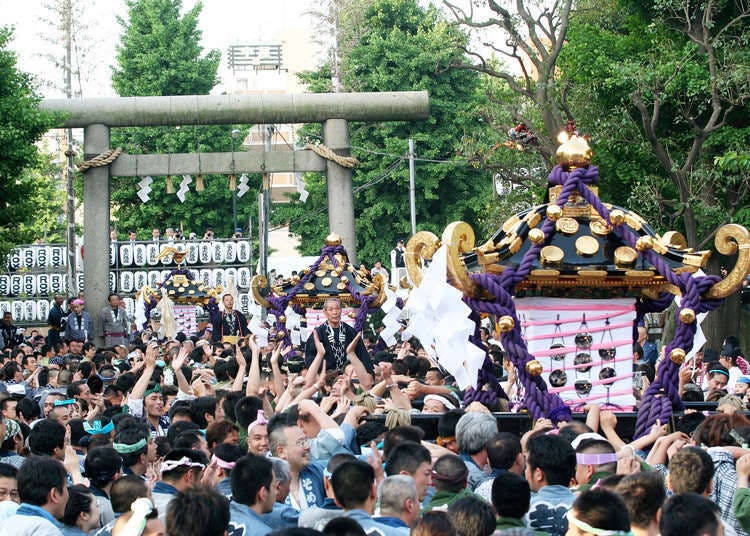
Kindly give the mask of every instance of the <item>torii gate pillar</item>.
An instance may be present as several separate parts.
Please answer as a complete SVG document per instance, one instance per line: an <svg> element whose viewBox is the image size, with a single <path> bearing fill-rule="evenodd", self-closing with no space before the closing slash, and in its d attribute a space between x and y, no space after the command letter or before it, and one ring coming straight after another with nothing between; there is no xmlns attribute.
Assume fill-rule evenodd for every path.
<svg viewBox="0 0 750 536"><path fill-rule="evenodd" d="M354 222L354 203L352 181L352 170L344 167L331 160L326 160L328 220L330 230L339 234L348 253L350 262L356 266L358 265L356 253L356 240ZM323 124L324 141L325 145L341 156L349 156L349 137L347 120L342 119L329 119Z"/></svg>
<svg viewBox="0 0 750 536"><path fill-rule="evenodd" d="M84 222L85 226L84 259L84 279L85 299L89 306L88 311L94 321L97 342L104 344L98 333L101 328L99 318L100 308L106 304L109 292L110 210L110 166L91 168L84 176ZM84 128L84 150L86 161L110 149L110 128L102 124L91 124Z"/></svg>

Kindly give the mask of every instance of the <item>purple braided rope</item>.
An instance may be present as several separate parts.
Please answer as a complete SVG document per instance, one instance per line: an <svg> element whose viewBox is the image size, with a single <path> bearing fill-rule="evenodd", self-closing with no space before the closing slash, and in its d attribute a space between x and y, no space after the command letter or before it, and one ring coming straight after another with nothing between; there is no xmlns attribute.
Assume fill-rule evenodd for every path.
<svg viewBox="0 0 750 536"><path fill-rule="evenodd" d="M497 301L491 303L471 298L465 298L466 303L473 309L492 313L498 316L508 315L514 318L515 326L512 331L501 336L503 344L511 360L516 367L518 376L525 389L525 402L529 411L535 419L549 417L559 421L570 421L570 411L558 395L550 393L545 382L540 376L533 377L526 373L526 364L535 358L530 353L521 335L520 324L516 316L512 295L516 285L528 276L544 244L555 228L555 222L546 217L541 228L546 239L538 244L533 244L527 251L518 267L507 267L498 278L490 274L472 274L472 279L490 291ZM564 184L556 203L561 208L573 193L585 184L595 183L598 179L598 170L595 165L588 168L579 168L569 173L556 166L550 176L550 182Z"/></svg>
<svg viewBox="0 0 750 536"><path fill-rule="evenodd" d="M481 317L475 310L468 316L474 323L475 329L473 334L469 336L469 341L477 347L484 351L485 357L477 375L477 389L470 387L465 391L464 398L465 405L467 405L475 401L479 402L489 407L495 404L498 398L509 400L498 379L494 374L494 365L489 355L488 348L483 345L480 333ZM492 388L487 390L483 389L487 384Z"/></svg>
<svg viewBox="0 0 750 536"><path fill-rule="evenodd" d="M666 358L661 364L656 377L645 393L637 416L635 438L646 435L658 419L661 423L667 423L674 409L682 409L682 402L679 395L679 366ZM716 276L693 277L688 271L677 275L661 256L652 250L646 250L642 254L666 280L680 288L683 294L681 308L691 308L698 314L712 310L721 304L723 300L702 300L701 295L707 291L720 279ZM679 312L677 312L677 326L674 339L667 347L665 351L667 357L674 348L681 348L687 353L692 349L694 336L697 329L696 323L684 324L679 319ZM581 194L606 221L610 221L610 212L600 199L587 189L581 189ZM613 230L625 243L634 248L639 237L626 225L613 225ZM670 303L664 295L653 304L654 308Z"/></svg>

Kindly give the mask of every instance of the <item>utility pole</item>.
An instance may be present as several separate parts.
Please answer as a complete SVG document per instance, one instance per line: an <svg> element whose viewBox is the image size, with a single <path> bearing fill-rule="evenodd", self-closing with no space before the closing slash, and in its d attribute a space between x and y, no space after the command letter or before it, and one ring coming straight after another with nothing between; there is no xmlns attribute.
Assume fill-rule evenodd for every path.
<svg viewBox="0 0 750 536"><path fill-rule="evenodd" d="M408 141L409 174L410 180L409 197L410 205L411 227L411 232L412 236L416 234L416 219L415 196L415 171L414 148L414 140L410 138Z"/></svg>
<svg viewBox="0 0 750 536"><path fill-rule="evenodd" d="M73 139L71 128L65 128L64 153L66 157L63 176L66 184L66 233L68 294L74 296L78 295L77 280L76 251L75 214L75 196L74 183L75 179ZM73 23L72 0L63 0L63 17L66 51L64 68L65 72L65 91L67 99L71 99L73 95L72 86L72 27Z"/></svg>
<svg viewBox="0 0 750 536"><path fill-rule="evenodd" d="M270 215L270 173L264 172L262 176L262 190L258 197L259 215L259 251L260 273L268 278L268 230ZM265 151L270 153L274 128L272 125L264 126Z"/></svg>

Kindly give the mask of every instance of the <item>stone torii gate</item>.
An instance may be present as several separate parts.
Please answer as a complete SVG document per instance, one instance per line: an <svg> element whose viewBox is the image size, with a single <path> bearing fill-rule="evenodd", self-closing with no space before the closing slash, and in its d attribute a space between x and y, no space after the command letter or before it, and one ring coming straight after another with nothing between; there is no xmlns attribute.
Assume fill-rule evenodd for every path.
<svg viewBox="0 0 750 536"><path fill-rule="evenodd" d="M324 144L340 156L349 156L348 120L361 122L423 120L429 116L429 101L427 92L404 92L316 94L137 97L83 99L44 99L40 109L65 114L64 128L83 128L85 160L90 159L110 149L110 128L123 127L309 123L323 123ZM184 154L120 155L111 165L87 170L84 179L84 232L87 253L84 259L84 286L90 310L95 313L105 306L109 288L110 176L227 174L237 171L252 173L300 172L327 172L328 228L340 234L351 258L356 262L356 247L353 204L352 171L309 150L288 151ZM97 332L100 328L98 314L92 314Z"/></svg>

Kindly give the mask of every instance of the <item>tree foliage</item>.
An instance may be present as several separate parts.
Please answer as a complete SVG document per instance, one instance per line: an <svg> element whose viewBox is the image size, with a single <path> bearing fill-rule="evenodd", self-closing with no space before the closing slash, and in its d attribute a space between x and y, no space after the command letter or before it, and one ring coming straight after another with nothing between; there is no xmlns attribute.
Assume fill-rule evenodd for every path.
<svg viewBox="0 0 750 536"><path fill-rule="evenodd" d="M356 43L342 58L344 88L348 91L376 91L428 90L430 97L430 118L421 122L387 122L349 125L352 151L362 162L354 171L355 207L358 255L367 264L386 259L397 238L408 238L410 231L408 163L405 159L409 138L415 139L416 167L416 217L418 230L427 229L440 234L448 223L455 220L465 220L476 226L491 194L491 178L488 173L475 170L455 153L461 137L486 128L473 111L484 98L477 72L444 69L461 54L455 45L466 40L464 36L442 20L436 10L422 8L413 0L376 0L365 10L361 25L346 30L358 35ZM327 231L325 209L325 182L321 176L307 177L307 189L311 192L306 204L297 203L276 208L276 221L292 221L291 231L301 235L305 254L318 251ZM314 73L308 73L302 78L315 91L330 89L330 69L326 65Z"/></svg>
<svg viewBox="0 0 750 536"><path fill-rule="evenodd" d="M36 144L46 131L53 127L57 118L38 109L40 98L29 75L18 70L15 54L8 48L12 33L8 28L0 28L0 192L0 258L4 258L11 247L17 244L30 242L38 230L34 223L40 212L49 201L44 194L50 190L52 175L41 175L36 168L41 168L42 161Z"/></svg>
<svg viewBox="0 0 750 536"><path fill-rule="evenodd" d="M113 70L113 86L120 96L158 96L208 94L218 81L217 72L220 56L219 51L213 50L204 55L200 44L201 34L197 26L202 5L198 3L182 15L182 0L128 0L128 20L120 20L124 32L117 54L117 63ZM173 194L168 194L165 177L154 177L150 202L142 203L137 195L137 178L121 178L113 180L112 196L114 213L120 233L135 228L140 238L148 238L152 227L174 227L202 234L206 227L213 227L218 236L230 236L232 232L232 194L227 176L204 175L205 191L197 193L195 174L184 204ZM130 154L165 154L224 151L239 150L243 137L233 138L232 131L235 126L202 126L196 124L171 127L127 128L113 132L113 146L121 146ZM256 197L250 193L237 200L238 224L245 228L249 216L256 211ZM260 179L256 174L251 178L250 189L257 189ZM179 188L182 176L171 176L175 189ZM246 126L239 129L246 135ZM238 176L243 170L237 169Z"/></svg>
<svg viewBox="0 0 750 536"><path fill-rule="evenodd" d="M750 11L744 4L729 2L692 2L688 0L670 0L648 3L620 0L607 3L593 3L571 22L567 45L559 63L563 78L569 81L579 116L598 143L597 159L606 175L616 177L622 193L631 192L630 204L653 208L650 215L656 225L683 230L690 245L703 246L717 226L732 220L747 201L747 177L733 176L713 166L713 159L729 150L746 146L750 137L747 102L750 95L750 55L745 44L750 36L746 22Z"/></svg>

